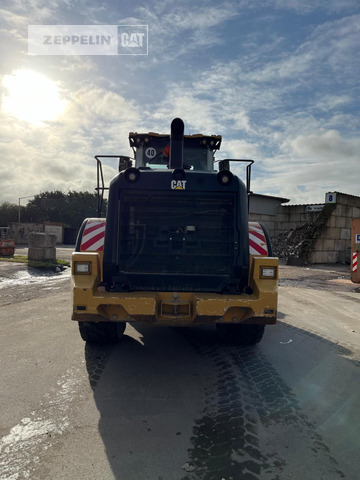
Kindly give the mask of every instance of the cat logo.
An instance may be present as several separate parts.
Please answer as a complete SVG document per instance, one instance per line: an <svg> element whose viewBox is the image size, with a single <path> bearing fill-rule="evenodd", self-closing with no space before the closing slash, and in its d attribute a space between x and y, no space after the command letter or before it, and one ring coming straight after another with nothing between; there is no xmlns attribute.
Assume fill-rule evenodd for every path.
<svg viewBox="0 0 360 480"><path fill-rule="evenodd" d="M187 181L185 180L172 180L171 183L171 189L176 190L185 190L186 187L185 186Z"/></svg>

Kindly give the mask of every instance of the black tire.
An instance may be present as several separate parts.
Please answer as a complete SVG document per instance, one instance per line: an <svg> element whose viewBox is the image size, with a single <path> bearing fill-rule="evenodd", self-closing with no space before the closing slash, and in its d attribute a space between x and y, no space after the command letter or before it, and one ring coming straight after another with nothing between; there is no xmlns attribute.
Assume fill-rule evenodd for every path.
<svg viewBox="0 0 360 480"><path fill-rule="evenodd" d="M115 322L86 322L78 321L81 338L85 341L91 343L103 344L106 343L114 343L119 341L123 335L124 331L126 327L126 323L124 322L119 323Z"/></svg>
<svg viewBox="0 0 360 480"><path fill-rule="evenodd" d="M216 324L217 332L220 337L226 341L238 345L254 345L260 342L264 334L265 325L254 325L232 324Z"/></svg>

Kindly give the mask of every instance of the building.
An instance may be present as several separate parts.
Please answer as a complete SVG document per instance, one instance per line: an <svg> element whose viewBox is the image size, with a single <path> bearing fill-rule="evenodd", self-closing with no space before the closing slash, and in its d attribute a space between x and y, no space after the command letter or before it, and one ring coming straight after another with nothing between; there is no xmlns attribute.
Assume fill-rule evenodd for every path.
<svg viewBox="0 0 360 480"><path fill-rule="evenodd" d="M291 201L285 198L251 193L249 197L249 220L251 221L258 222L264 225L270 235L274 235L276 230L277 214L279 208L282 204Z"/></svg>

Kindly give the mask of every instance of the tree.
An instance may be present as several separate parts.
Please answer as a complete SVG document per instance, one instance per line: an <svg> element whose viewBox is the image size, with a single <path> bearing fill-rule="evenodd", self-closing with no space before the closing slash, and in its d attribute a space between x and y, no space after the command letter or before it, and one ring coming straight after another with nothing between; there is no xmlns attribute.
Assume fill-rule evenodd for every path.
<svg viewBox="0 0 360 480"><path fill-rule="evenodd" d="M8 226L10 222L17 222L18 218L18 205L12 203L6 202L5 202L0 205L0 226Z"/></svg>
<svg viewBox="0 0 360 480"><path fill-rule="evenodd" d="M27 204L25 214L28 222L41 223L45 221L60 222L69 227L79 228L83 220L88 217L98 217L97 206L97 195L89 192L79 192L71 191L66 194L60 191L53 191L51 192L44 192L36 196ZM104 215L104 208L102 214Z"/></svg>

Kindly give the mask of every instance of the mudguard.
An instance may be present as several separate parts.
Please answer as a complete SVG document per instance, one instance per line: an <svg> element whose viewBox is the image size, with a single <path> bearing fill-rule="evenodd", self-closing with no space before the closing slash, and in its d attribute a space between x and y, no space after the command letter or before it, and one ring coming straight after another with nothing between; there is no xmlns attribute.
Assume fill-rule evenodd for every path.
<svg viewBox="0 0 360 480"><path fill-rule="evenodd" d="M250 257L253 256L271 257L273 256L270 239L265 227L261 224L257 222L249 222L249 251Z"/></svg>
<svg viewBox="0 0 360 480"><path fill-rule="evenodd" d="M106 218L89 218L85 219L79 231L76 243L75 252L102 252L104 247L105 230L106 222Z"/></svg>

